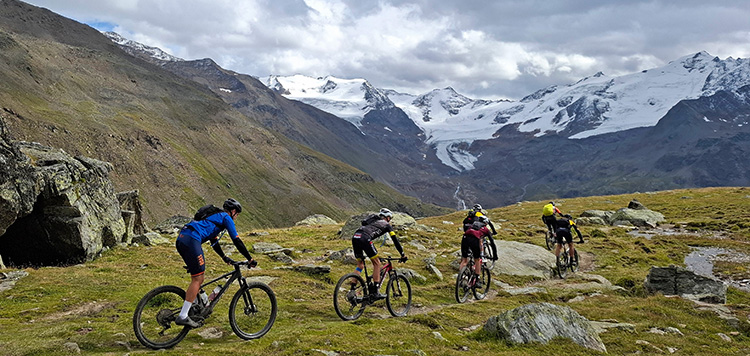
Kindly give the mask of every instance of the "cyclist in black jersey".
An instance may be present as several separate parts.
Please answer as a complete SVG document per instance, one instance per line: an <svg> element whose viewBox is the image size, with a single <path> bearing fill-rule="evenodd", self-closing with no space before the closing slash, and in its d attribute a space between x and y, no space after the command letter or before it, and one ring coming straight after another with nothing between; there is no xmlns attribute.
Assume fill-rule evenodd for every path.
<svg viewBox="0 0 750 356"><path fill-rule="evenodd" d="M575 249L572 236L571 229L575 230L579 239L578 243L584 243L581 232L577 227L571 215L565 214L561 219L557 219L555 223L556 229L555 233L556 239L555 255L559 257L564 237L569 247L569 256L575 256Z"/></svg>
<svg viewBox="0 0 750 356"><path fill-rule="evenodd" d="M370 293L376 295L377 298L385 298L386 296L378 292L381 282L380 277L381 263L376 249L372 241L385 233L388 233L401 257L401 262L407 261L407 257L405 256L401 245L390 224L393 214L389 209L382 208L377 215L372 215L362 222L362 226L356 230L352 239L352 245L357 262L356 272L361 273L364 267L364 255L371 259L373 270L372 276L374 284L368 287Z"/></svg>

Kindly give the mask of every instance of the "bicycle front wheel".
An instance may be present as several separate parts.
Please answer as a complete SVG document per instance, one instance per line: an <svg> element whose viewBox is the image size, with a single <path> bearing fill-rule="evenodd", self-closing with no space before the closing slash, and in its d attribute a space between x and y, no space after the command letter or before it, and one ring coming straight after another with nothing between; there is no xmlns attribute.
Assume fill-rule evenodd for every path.
<svg viewBox="0 0 750 356"><path fill-rule="evenodd" d="M369 292L364 281L360 275L352 272L341 277L335 288L333 298L334 308L338 316L344 320L354 320L361 316L366 306L365 297Z"/></svg>
<svg viewBox="0 0 750 356"><path fill-rule="evenodd" d="M229 307L229 322L235 334L242 339L247 340L260 338L266 334L271 328L275 321L277 313L277 303L274 293L268 285L260 282L251 282L246 285L248 286L237 291L232 300Z"/></svg>
<svg viewBox="0 0 750 356"><path fill-rule="evenodd" d="M386 291L387 296L386 299L386 304L389 311L394 317L405 316L408 312L411 305L412 293L410 283L406 277L400 274L396 274L395 277L389 279Z"/></svg>
<svg viewBox="0 0 750 356"><path fill-rule="evenodd" d="M490 287L491 277L491 272L486 266L482 266L482 271L481 280L482 284L481 288L474 287L472 289L475 299L480 300L485 298L488 292Z"/></svg>
<svg viewBox="0 0 750 356"><path fill-rule="evenodd" d="M468 297L471 290L470 282L472 274L471 270L471 266L467 265L460 269L457 277L455 289L455 297L457 302L461 303L465 302Z"/></svg>
<svg viewBox="0 0 750 356"><path fill-rule="evenodd" d="M158 287L150 291L139 301L134 312L133 319L133 327L136 337L143 345L152 349L161 349L174 347L177 344L186 336L190 328L177 325L174 322L180 311L184 302L185 296L185 291L179 287L166 285Z"/></svg>

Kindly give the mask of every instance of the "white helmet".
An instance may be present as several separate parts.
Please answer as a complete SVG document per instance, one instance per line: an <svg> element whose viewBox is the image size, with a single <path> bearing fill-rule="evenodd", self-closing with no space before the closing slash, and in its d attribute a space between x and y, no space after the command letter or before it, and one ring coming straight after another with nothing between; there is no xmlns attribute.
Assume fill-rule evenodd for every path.
<svg viewBox="0 0 750 356"><path fill-rule="evenodd" d="M473 206L473 210L477 211L481 211L482 210L482 206L479 204L474 204Z"/></svg>
<svg viewBox="0 0 750 356"><path fill-rule="evenodd" d="M385 217L392 217L393 214L392 213L389 209L385 208L381 208L379 214L380 216Z"/></svg>

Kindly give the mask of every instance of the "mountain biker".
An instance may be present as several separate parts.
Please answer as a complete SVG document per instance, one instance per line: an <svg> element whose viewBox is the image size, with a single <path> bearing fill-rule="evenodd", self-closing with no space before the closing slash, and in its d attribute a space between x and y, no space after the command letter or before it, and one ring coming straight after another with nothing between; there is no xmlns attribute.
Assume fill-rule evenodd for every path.
<svg viewBox="0 0 750 356"><path fill-rule="evenodd" d="M191 281L187 290L183 306L175 323L193 328L200 327L198 323L189 318L188 313L199 292L200 287L204 280L205 264L204 255L201 244L207 241L211 241L211 246L227 265L235 262L225 255L219 244L219 233L226 229L235 247L249 262L252 267L258 263L253 260L241 239L239 237L235 227L234 220L242 210L242 206L237 200L230 198L223 203L223 210L200 220L193 220L182 228L176 241L176 248L186 264L188 272L191 276Z"/></svg>
<svg viewBox="0 0 750 356"><path fill-rule="evenodd" d="M554 202L550 201L548 204L544 205L543 210L542 220L547 227L550 234L554 235L556 229L555 226L556 222L555 218L555 214L558 214L561 218L563 215L560 210L556 207Z"/></svg>
<svg viewBox="0 0 750 356"><path fill-rule="evenodd" d="M474 274L478 276L481 275L482 258L481 247L483 237L487 237L491 238L492 233L490 231L484 223L480 221L475 221L464 233L461 242L461 256L462 258L459 267L459 271L468 264L469 250L475 258L474 269ZM481 288L481 278L478 278L475 284L476 288ZM495 253L495 259L497 259L497 254ZM492 244L495 251L494 242Z"/></svg>
<svg viewBox="0 0 750 356"><path fill-rule="evenodd" d="M575 251L571 229L575 230L579 239L578 243L584 243L581 232L577 227L571 215L565 214L561 219L557 219L555 223L557 228L555 236L556 236L555 256L559 256L562 245L562 240L564 237L569 246L569 255L571 259L574 259Z"/></svg>
<svg viewBox="0 0 750 356"><path fill-rule="evenodd" d="M467 217L463 221L463 227L464 231L467 231L478 217L482 217L486 218L485 224L489 225L492 232L495 236L497 233L494 226L487 216L482 212L482 206L479 204L474 204L471 210L469 210Z"/></svg>
<svg viewBox="0 0 750 356"><path fill-rule="evenodd" d="M355 257L357 258L357 265L356 272L361 273L364 267L364 254L371 260L373 267L373 271L372 276L374 284L368 287L369 293L379 299L385 298L387 296L378 292L381 282L380 278L381 262L378 256L378 253L372 241L385 233L388 233L401 257L400 261L404 262L408 259L404 254L402 247L390 224L393 214L388 208L381 208L377 215L371 215L362 222L362 226L356 230L352 238L352 245Z"/></svg>

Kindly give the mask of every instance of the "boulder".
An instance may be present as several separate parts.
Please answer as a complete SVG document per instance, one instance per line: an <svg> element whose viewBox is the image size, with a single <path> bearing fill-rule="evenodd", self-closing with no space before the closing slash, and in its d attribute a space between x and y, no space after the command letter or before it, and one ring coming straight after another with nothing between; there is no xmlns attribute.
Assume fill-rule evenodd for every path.
<svg viewBox="0 0 750 356"><path fill-rule="evenodd" d="M576 224L580 226L602 225L609 225L605 219L598 217L580 217L575 220Z"/></svg>
<svg viewBox="0 0 750 356"><path fill-rule="evenodd" d="M592 210L587 210L582 212L580 216L582 218L598 218L604 221L606 223L603 225L607 225L611 223L611 217L614 213L614 211ZM578 224L580 218L575 220Z"/></svg>
<svg viewBox="0 0 750 356"><path fill-rule="evenodd" d="M257 242L253 244L253 251L256 253L262 253L272 251L283 250L282 246L279 245L275 243L261 242Z"/></svg>
<svg viewBox="0 0 750 356"><path fill-rule="evenodd" d="M377 214L377 212L368 212L361 214L350 217L340 231L338 236L342 239L351 239L356 230L362 225L361 222L369 216L373 214ZM393 226L394 230L403 230L416 227L417 224L415 219L407 214L399 212L393 212L393 217L390 223Z"/></svg>
<svg viewBox="0 0 750 356"><path fill-rule="evenodd" d="M621 222L627 222L635 226L646 227L656 227L658 224L666 221L663 214L651 210L645 209L640 210L628 208L623 208L618 210L611 216L609 221L613 224L617 223L623 225L625 225Z"/></svg>
<svg viewBox="0 0 750 356"><path fill-rule="evenodd" d="M132 237L131 243L136 243L140 245L148 246L163 245L169 245L174 243L174 240L166 238L160 234L155 232L146 232L148 233L137 235Z"/></svg>
<svg viewBox="0 0 750 356"><path fill-rule="evenodd" d="M338 224L336 221L325 215L320 214L316 214L307 217L301 221L297 222L294 226L306 225L310 226L319 225L334 225Z"/></svg>
<svg viewBox="0 0 750 356"><path fill-rule="evenodd" d="M522 306L489 318L482 329L490 336L513 343L525 343L538 342L546 344L555 337L567 338L584 347L601 352L606 352L606 348L593 325L585 318L569 307L556 305L548 303L536 303Z"/></svg>
<svg viewBox="0 0 750 356"><path fill-rule="evenodd" d="M554 255L544 248L533 244L523 243L512 241L495 240L499 258L492 270L492 274L505 274L519 276L532 276L547 279L551 277L552 271L556 264L556 259Z"/></svg>
<svg viewBox="0 0 750 356"><path fill-rule="evenodd" d="M722 282L718 280L698 275L681 267L673 266L667 267L652 267L649 272L644 283L646 290L652 293L661 293L665 295L677 295L687 299L700 301L709 303L722 304L726 302L726 298L727 286Z"/></svg>
<svg viewBox="0 0 750 356"><path fill-rule="evenodd" d="M173 235L176 237L182 227L186 224L193 220L192 218L185 216L175 215L160 223L153 228L154 231L162 234L169 235Z"/></svg>
<svg viewBox="0 0 750 356"><path fill-rule="evenodd" d="M636 199L633 199L630 203L629 201L628 207L629 209L640 210L648 210L645 206Z"/></svg>
<svg viewBox="0 0 750 356"><path fill-rule="evenodd" d="M104 249L126 242L125 225L109 174L113 168L109 163L82 156L73 157L63 151L38 144L10 140L3 125L0 129L0 174L0 253L8 265L53 265L78 263L94 259Z"/></svg>

